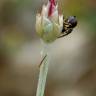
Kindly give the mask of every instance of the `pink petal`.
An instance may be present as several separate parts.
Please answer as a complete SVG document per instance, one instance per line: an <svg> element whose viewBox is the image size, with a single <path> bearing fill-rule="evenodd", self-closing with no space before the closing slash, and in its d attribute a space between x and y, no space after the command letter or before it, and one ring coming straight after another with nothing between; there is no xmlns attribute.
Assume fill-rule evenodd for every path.
<svg viewBox="0 0 96 96"><path fill-rule="evenodd" d="M54 6L56 2L55 0L50 0L50 1Z"/></svg>
<svg viewBox="0 0 96 96"><path fill-rule="evenodd" d="M49 6L48 16L51 16L53 12L54 8L55 5L56 7L56 1L54 0L49 0L50 5Z"/></svg>

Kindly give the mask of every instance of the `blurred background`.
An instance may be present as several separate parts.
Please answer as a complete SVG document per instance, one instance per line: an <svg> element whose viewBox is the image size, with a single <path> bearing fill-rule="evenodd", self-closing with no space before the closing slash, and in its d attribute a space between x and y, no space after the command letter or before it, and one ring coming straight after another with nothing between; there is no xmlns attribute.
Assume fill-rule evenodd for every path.
<svg viewBox="0 0 96 96"><path fill-rule="evenodd" d="M96 0L58 0L60 13L63 12L63 13L65 17L73 15L77 16L78 20L78 25L71 34L63 38L56 40L51 46L51 51L50 49L51 57L51 58L47 80L45 94L45 96L96 96ZM43 3L47 3L47 0L0 0L0 96L35 96L36 92L37 85L39 72L38 64L39 64L41 60L40 51L41 51L43 47L40 41L40 39L37 35L35 29L35 17L37 12L40 11L41 7Z"/></svg>

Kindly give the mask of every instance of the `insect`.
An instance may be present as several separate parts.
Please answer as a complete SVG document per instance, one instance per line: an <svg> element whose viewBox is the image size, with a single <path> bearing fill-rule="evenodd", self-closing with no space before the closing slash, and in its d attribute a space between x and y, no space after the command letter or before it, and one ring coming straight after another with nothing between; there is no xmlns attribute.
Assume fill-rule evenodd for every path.
<svg viewBox="0 0 96 96"><path fill-rule="evenodd" d="M66 20L63 16L63 27L61 33L61 34L58 38L64 37L65 36L71 33L74 27L75 28L77 24L77 21L76 16L69 16Z"/></svg>

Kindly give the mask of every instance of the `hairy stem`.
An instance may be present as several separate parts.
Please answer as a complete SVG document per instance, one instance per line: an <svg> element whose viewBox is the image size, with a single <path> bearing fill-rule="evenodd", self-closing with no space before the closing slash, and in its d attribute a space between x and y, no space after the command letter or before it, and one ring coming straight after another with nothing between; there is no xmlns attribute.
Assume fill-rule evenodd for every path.
<svg viewBox="0 0 96 96"><path fill-rule="evenodd" d="M49 55L47 51L46 50L46 46L42 52L42 54L43 58L46 54L46 58L45 58L40 66L40 70L38 83L36 96L44 96L45 87L46 83L46 79L48 71L49 59Z"/></svg>

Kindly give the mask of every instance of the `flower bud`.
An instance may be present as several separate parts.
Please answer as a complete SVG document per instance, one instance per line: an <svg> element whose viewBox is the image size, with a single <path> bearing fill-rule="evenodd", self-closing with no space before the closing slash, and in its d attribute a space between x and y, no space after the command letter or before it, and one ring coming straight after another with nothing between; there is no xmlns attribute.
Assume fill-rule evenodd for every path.
<svg viewBox="0 0 96 96"><path fill-rule="evenodd" d="M61 28L63 25L63 16L61 16L63 15L59 16L58 11L58 6L55 1L56 0L49 0L47 5L43 5L42 9L41 14L37 14L36 17L36 31L42 40L46 43L50 43L57 39L57 38L60 34L61 32Z"/></svg>

